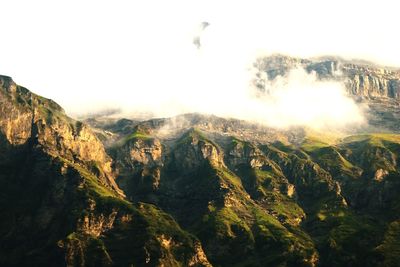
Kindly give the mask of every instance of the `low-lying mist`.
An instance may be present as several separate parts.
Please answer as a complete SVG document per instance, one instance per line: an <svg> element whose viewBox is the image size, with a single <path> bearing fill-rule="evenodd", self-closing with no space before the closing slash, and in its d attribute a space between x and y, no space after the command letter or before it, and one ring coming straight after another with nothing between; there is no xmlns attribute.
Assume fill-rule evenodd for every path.
<svg viewBox="0 0 400 267"><path fill-rule="evenodd" d="M122 115L130 117L169 117L184 113L201 113L245 120L272 127L283 128L294 126L304 126L316 129L329 128L343 129L349 126L360 126L366 123L364 115L365 107L357 105L352 98L347 95L343 85L336 81L319 81L314 73L308 73L303 69L299 68L291 70L286 77L279 76L272 81L266 80L264 90L251 86L251 81L241 88L232 84L232 80L227 81L223 79L229 79L229 75L225 78L219 77L218 83L221 87L217 87L215 77L207 78L196 85L188 84L187 89L183 91L177 91L171 90L168 97L159 98L155 95L141 96L141 103L136 105L133 102L131 107L124 107ZM203 90L199 85L204 85ZM209 82L214 84L205 85Z"/></svg>
<svg viewBox="0 0 400 267"><path fill-rule="evenodd" d="M347 94L344 85L340 80L324 81L318 80L316 73L308 73L301 67L293 69L284 76L277 76L273 81L268 80L267 74L256 69L243 61L230 59L228 54L210 53L206 49L196 52L198 57L193 57L184 65L172 71L177 71L171 77L155 71L153 79L149 81L148 87L123 96L117 96L124 100L117 105L122 111L116 116L137 118L170 117L185 113L195 113L212 114L217 116L244 120L275 128L285 128L293 126L303 126L318 129L332 128L342 130L349 126L354 127L361 126L366 123L364 116L365 107L359 105ZM255 86L256 79L264 84L262 88ZM171 70L166 72L171 75Z"/></svg>
<svg viewBox="0 0 400 267"><path fill-rule="evenodd" d="M142 64L135 62L136 68L132 69L130 88L110 88L104 108L119 108L123 111L119 116L140 118L169 117L184 113L202 113L245 120L268 126L282 128L293 126L304 126L312 128L342 128L361 125L365 122L363 110L347 95L343 83L336 81L319 81L314 73L307 73L304 69L296 68L283 77L279 76L270 82L267 78L266 74L255 68L253 63L260 57L266 55L265 51L260 52L260 43L254 35L244 33L238 36L238 30L227 31L228 25L213 25L211 21L208 27L200 27L201 31L194 32L195 44L190 34L182 42L179 50L175 48L163 47L153 53L160 54L159 60L143 59ZM259 90L254 84L257 75L265 83L263 90ZM99 92L101 100L106 98ZM93 102L97 104L95 96Z"/></svg>
<svg viewBox="0 0 400 267"><path fill-rule="evenodd" d="M3 34L9 41L1 43L3 54L0 63L0 74L11 76L20 84L39 94L54 100L64 107L68 114L74 116L101 111L122 110L121 116L141 118L173 116L180 113L198 112L249 120L276 127L299 125L314 127L352 127L363 122L363 110L349 98L340 82L318 81L315 76L298 69L265 85L265 93L255 92L253 83L254 75L252 64L258 57L278 53L307 58L322 56L339 56L346 59L359 58L385 65L400 66L400 38L395 38L398 10L396 1L382 0L379 5L364 4L361 12L353 12L360 9L358 1L335 1L330 4L315 0L305 3L301 1L183 1L179 0L163 1L120 1L116 4L105 1L81 1L73 0L60 4L47 0L34 1L9 1L2 3L3 13L0 19ZM15 19L15 14L24 19Z"/></svg>

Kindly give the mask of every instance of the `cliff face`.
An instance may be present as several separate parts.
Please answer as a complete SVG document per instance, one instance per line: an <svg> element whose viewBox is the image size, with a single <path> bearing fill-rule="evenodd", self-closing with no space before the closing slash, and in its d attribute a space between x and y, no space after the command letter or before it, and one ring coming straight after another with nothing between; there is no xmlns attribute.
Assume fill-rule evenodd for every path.
<svg viewBox="0 0 400 267"><path fill-rule="evenodd" d="M178 223L200 238L208 258L217 266L232 266L246 262L257 266L286 264L312 266L316 264L318 254L308 235L304 232L298 233L278 220L278 213L264 209L249 193L243 183L246 176L240 176L232 169L239 168L242 160L246 172L252 170L252 165L256 169L267 168L271 164L260 150L253 154L251 159L239 152L231 152L210 139L197 129L192 128L172 140L166 141L147 132L147 134L136 132L123 144L113 148L116 167L120 174L118 181L131 200L149 202L161 207L177 219ZM294 186L281 174L277 195L293 196ZM288 222L298 225L301 220L291 213ZM140 144L146 156L136 157ZM230 168L228 163L238 163ZM231 155L230 160L226 160L227 154ZM301 219L305 215L299 211ZM158 149L160 143L163 149Z"/></svg>
<svg viewBox="0 0 400 267"><path fill-rule="evenodd" d="M267 73L268 79L273 80L279 75L284 76L291 68L301 67L310 72L314 71L320 79L331 79L343 81L349 94L360 97L369 98L374 98L378 97L391 98L398 100L400 99L400 70L382 67L366 62L362 62L356 63L338 58L329 58L303 59L280 55L275 55L258 59L254 66L260 71Z"/></svg>
<svg viewBox="0 0 400 267"><path fill-rule="evenodd" d="M209 266L207 258L202 250L201 244L197 239L181 229L177 223L166 213L151 205L145 204L133 204L125 200L123 191L116 184L111 158L107 155L102 144L87 125L67 117L61 107L52 101L36 95L24 88L17 85L8 77L0 76L0 215L2 219L0 223L0 265L5 266L142 266Z"/></svg>
<svg viewBox="0 0 400 267"><path fill-rule="evenodd" d="M349 64L344 65L342 69L347 77L345 81L347 87L350 93L357 96L370 97L385 97L397 99L400 99L400 71L396 71L388 70L383 68L365 67Z"/></svg>
<svg viewBox="0 0 400 267"><path fill-rule="evenodd" d="M111 158L106 154L102 144L87 126L78 121L74 121L66 116L62 108L57 104L51 100L35 95L26 89L15 84L9 77L0 76L1 99L0 130L5 136L6 140L12 145L23 145L29 141L36 146L40 146L44 152L54 157L60 157L70 162L82 164L89 168L98 168L92 170L97 173L102 184L116 192L123 194L115 183L111 167Z"/></svg>
<svg viewBox="0 0 400 267"><path fill-rule="evenodd" d="M266 57L260 58L253 64L257 71L254 81L255 86L261 91L265 90L266 79L273 80L279 76L285 76L292 68L303 68L309 73L314 72L320 80L324 80L337 81L343 84L349 96L353 97L356 102L361 103L368 107L366 114L367 119L370 126L375 128L375 132L385 131L386 132L400 132L400 125L398 121L400 117L400 69L391 68L379 66L369 62L358 61L350 61L338 58L332 57L309 59L304 59L280 55L273 55Z"/></svg>

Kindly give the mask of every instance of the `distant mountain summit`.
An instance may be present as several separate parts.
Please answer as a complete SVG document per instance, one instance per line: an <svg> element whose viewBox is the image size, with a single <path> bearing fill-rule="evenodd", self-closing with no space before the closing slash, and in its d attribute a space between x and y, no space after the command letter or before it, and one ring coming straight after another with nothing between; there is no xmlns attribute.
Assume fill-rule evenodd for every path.
<svg viewBox="0 0 400 267"><path fill-rule="evenodd" d="M259 71L267 74L269 80L275 79L278 75L283 76L287 74L289 70L298 67L304 68L308 72L315 72L319 79L336 80L343 81L349 94L356 96L367 98L374 98L379 97L392 98L398 100L400 99L400 69L395 69L376 65L372 63L359 61L352 61L346 60L336 57L323 57L311 59L305 59L292 57L281 55L273 55L271 56L259 58L254 65Z"/></svg>
<svg viewBox="0 0 400 267"><path fill-rule="evenodd" d="M371 126L375 127L377 131L394 132L400 132L400 97L400 69L380 66L376 64L359 60L352 61L343 59L338 57L324 57L309 59L298 58L278 54L257 59L254 65L258 72L256 75L255 84L259 90L264 91L265 79L272 81L278 77L287 75L290 70L296 68L303 68L309 73L314 72L319 80L325 80L338 81L343 83L349 96L353 97L355 101L367 105L369 109L367 116L368 122Z"/></svg>

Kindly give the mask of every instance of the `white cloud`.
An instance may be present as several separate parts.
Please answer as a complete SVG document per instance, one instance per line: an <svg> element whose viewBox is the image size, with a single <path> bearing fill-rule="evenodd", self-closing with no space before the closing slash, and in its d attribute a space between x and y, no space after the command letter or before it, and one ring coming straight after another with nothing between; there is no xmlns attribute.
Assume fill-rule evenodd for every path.
<svg viewBox="0 0 400 267"><path fill-rule="evenodd" d="M262 52L280 52L303 56L330 54L374 60L380 63L400 66L400 41L397 35L397 1L168 1L80 1L74 0L66 2L43 0L33 1L11 0L2 2L2 13L0 20L2 31L0 73L13 76L17 82L40 94L52 98L64 106L70 114L102 108L122 107L127 110L151 111L160 116L169 115L185 111L207 111L219 114L233 114L231 108L246 113L242 104L243 99L247 99L249 77L247 69L255 55ZM197 50L192 42L194 33L201 21L208 21L211 25L202 33L202 50ZM266 107L258 107L256 116L261 116ZM226 110L227 102L231 106Z"/></svg>

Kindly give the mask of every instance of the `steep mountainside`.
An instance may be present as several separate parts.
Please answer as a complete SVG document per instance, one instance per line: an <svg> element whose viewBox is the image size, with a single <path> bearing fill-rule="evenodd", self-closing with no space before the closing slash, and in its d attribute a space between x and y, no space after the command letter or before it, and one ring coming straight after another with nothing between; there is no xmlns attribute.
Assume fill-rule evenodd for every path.
<svg viewBox="0 0 400 267"><path fill-rule="evenodd" d="M17 85L8 77L0 76L0 213L0 266L7 266L180 266L210 266L197 238L181 229L174 219L154 206L144 203L132 204L124 199L124 195L115 182L115 174L111 168L112 160L105 152L103 145L86 125L68 118L57 104L50 100L40 97Z"/></svg>
<svg viewBox="0 0 400 267"><path fill-rule="evenodd" d="M250 130L245 123L213 117L189 114L184 116L186 122L191 121L195 128L187 124L165 124L176 120L155 120L133 124L133 131L108 149L110 154L115 160L115 168L118 173L117 181L130 201L151 203L170 213L182 227L199 238L211 263L217 266L395 266L399 258L396 227L399 219L399 198L396 193L399 188L399 170L400 136L387 134L357 135L338 140L334 143L326 143L324 137L301 135L292 144L284 133L267 141L247 136L246 140L239 138L245 129ZM232 131L227 126L232 124L241 125L242 130ZM206 128L200 121L214 121L213 128L209 123ZM218 126L226 124L224 130Z"/></svg>

